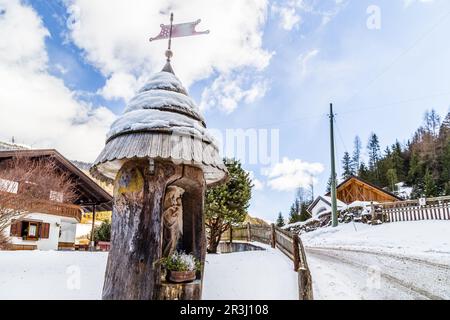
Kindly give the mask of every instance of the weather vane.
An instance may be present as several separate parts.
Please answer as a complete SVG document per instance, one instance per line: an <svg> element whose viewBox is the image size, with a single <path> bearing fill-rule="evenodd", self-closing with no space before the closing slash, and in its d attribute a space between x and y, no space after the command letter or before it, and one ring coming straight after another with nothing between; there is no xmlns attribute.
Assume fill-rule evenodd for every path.
<svg viewBox="0 0 450 320"><path fill-rule="evenodd" d="M195 30L196 26L201 22L201 18L193 22L183 23L177 24L173 24L173 13L171 13L170 18L170 25L160 24L161 30L159 34L156 37L148 39L151 41L157 40L168 39L168 49L166 52L167 61L169 61L173 54L171 50L171 42L172 38L198 35L207 34L211 31L208 30L199 32Z"/></svg>

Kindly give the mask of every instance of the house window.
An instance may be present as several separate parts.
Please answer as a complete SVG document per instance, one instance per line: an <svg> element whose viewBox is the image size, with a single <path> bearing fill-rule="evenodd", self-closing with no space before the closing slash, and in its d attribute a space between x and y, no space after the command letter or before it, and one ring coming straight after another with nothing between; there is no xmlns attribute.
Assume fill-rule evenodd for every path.
<svg viewBox="0 0 450 320"><path fill-rule="evenodd" d="M14 181L4 179L0 178L0 191L6 192L13 193L17 194L19 185L19 183Z"/></svg>
<svg viewBox="0 0 450 320"><path fill-rule="evenodd" d="M10 231L10 235L16 237L20 237L24 240L32 240L47 239L49 238L50 224L46 223L33 221L23 220L15 221L17 220L12 220L11 225Z"/></svg>

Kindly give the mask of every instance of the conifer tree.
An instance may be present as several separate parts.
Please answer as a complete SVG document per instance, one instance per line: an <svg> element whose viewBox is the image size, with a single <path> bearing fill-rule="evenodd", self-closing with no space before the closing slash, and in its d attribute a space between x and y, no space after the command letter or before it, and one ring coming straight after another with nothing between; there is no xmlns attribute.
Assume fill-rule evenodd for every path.
<svg viewBox="0 0 450 320"><path fill-rule="evenodd" d="M378 162L380 159L380 146L378 136L374 133L373 132L370 136L367 148L369 157L369 169L372 171L376 171Z"/></svg>
<svg viewBox="0 0 450 320"><path fill-rule="evenodd" d="M285 224L284 218L282 214L282 212L279 212L278 218L277 218L276 222L276 226L279 227L283 227Z"/></svg>
<svg viewBox="0 0 450 320"><path fill-rule="evenodd" d="M300 212L301 208L300 207L300 202L297 198L292 205L290 209L289 220L289 224L296 223L301 221Z"/></svg>
<svg viewBox="0 0 450 320"><path fill-rule="evenodd" d="M387 179L389 182L389 187L391 191L396 191L396 187L395 186L397 182L398 184L398 178L397 173L395 169L392 168L388 170L386 174L387 178Z"/></svg>
<svg viewBox="0 0 450 320"><path fill-rule="evenodd" d="M360 136L356 136L354 140L354 146L352 158L353 171L355 175L358 174L359 168L360 168L361 156L362 145L361 140L359 137Z"/></svg>
<svg viewBox="0 0 450 320"><path fill-rule="evenodd" d="M248 173L242 167L240 161L233 159L225 159L225 163L229 174L229 180L224 184L208 189L206 193L205 206L205 224L209 233L208 252L212 253L216 253L221 236L225 232L234 224L242 223L245 219L250 202L251 194L252 182Z"/></svg>
<svg viewBox="0 0 450 320"><path fill-rule="evenodd" d="M427 168L424 178L423 186L424 184L423 191L425 196L428 197L432 197L437 196L437 191L436 184L430 171Z"/></svg>
<svg viewBox="0 0 450 320"><path fill-rule="evenodd" d="M342 164L343 172L342 177L344 180L354 175L353 167L352 164L350 156L348 152L345 152L344 155L342 162Z"/></svg>

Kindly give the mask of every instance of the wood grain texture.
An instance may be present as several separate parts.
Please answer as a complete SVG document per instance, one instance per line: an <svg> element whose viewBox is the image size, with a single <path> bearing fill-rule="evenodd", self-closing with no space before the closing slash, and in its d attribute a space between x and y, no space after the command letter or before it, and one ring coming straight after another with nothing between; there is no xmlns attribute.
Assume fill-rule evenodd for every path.
<svg viewBox="0 0 450 320"><path fill-rule="evenodd" d="M182 167L166 162L155 161L155 169L153 175L149 170L148 160L129 160L121 169L116 178L114 188L114 201L112 221L111 247L108 258L102 298L106 300L115 299L150 300L158 297L155 289L161 278L161 271L159 266L155 266L154 262L159 260L161 256L162 226L161 219L162 203L167 185L180 178L182 174Z"/></svg>

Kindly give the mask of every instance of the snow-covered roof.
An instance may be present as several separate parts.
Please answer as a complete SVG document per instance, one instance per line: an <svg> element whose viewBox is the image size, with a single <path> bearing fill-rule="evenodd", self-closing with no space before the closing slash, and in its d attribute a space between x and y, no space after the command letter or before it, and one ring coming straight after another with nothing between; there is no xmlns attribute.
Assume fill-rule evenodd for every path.
<svg viewBox="0 0 450 320"><path fill-rule="evenodd" d="M338 199L336 199L337 201L337 206L340 207L345 207L346 205L345 203ZM329 203L331 204L332 200L331 197L327 196L320 196L323 198Z"/></svg>
<svg viewBox="0 0 450 320"><path fill-rule="evenodd" d="M312 211L317 204L322 201L326 203L327 205L331 207L331 205L332 201L330 196L318 196L308 208L307 207L308 212L312 213ZM337 205L338 209L345 208L346 206L346 204L340 200L338 198L337 200Z"/></svg>
<svg viewBox="0 0 450 320"><path fill-rule="evenodd" d="M23 144L4 142L5 141L0 141L0 151L20 150L23 150L32 149L28 146Z"/></svg>
<svg viewBox="0 0 450 320"><path fill-rule="evenodd" d="M367 207L371 205L371 201L354 201L354 202L348 205L347 208L362 208ZM373 204L379 204L379 203L374 201Z"/></svg>
<svg viewBox="0 0 450 320"><path fill-rule="evenodd" d="M112 125L108 133L105 147L94 163L91 169L92 175L102 180L113 181L124 160L134 158L155 158L202 167L207 184L219 182L226 178L227 171L219 152L217 142L206 128L205 121L195 103L188 95L180 80L175 75L169 61L161 72L155 73L130 101L123 114Z"/></svg>

